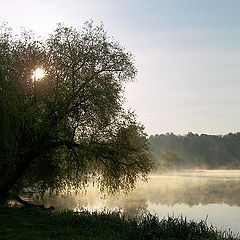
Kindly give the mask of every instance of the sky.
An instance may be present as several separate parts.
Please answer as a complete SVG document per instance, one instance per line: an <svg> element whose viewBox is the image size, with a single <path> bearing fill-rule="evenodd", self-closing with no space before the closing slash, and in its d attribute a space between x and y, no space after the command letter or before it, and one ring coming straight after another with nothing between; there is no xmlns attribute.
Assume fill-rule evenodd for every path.
<svg viewBox="0 0 240 240"><path fill-rule="evenodd" d="M234 0L88 0L5 0L0 0L0 7L1 11L0 22L6 21L15 31L19 31L21 27L32 30L38 34L44 36L52 32L58 22L66 25L81 28L84 22L91 19L97 25L103 23L106 32L134 55L136 66L138 70L137 81L126 85L125 94L126 99L125 108L130 108L136 112L139 121L145 126L145 130L148 135L170 132L177 134L186 134L190 132L201 134L226 134L230 132L239 132L240 122L240 0Z"/></svg>

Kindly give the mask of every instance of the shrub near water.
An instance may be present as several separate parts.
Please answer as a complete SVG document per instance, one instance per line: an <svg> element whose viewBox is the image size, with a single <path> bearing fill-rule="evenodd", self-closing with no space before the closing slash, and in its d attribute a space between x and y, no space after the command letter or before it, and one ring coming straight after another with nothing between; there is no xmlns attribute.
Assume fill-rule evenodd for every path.
<svg viewBox="0 0 240 240"><path fill-rule="evenodd" d="M35 209L19 209L4 207L0 207L0 239L47 239L61 239L68 240L78 239L82 240L97 239L122 239L120 240L129 239L149 240L166 239L178 240L192 239L227 240L240 239L230 233L225 233L217 231L213 226L208 227L205 221L198 222L188 221L182 217L176 218L159 219L158 217L150 214L143 214L135 218L127 218L124 214L117 212L111 213L106 211L98 213L94 212L83 211L76 213L70 211L56 212L52 212Z"/></svg>

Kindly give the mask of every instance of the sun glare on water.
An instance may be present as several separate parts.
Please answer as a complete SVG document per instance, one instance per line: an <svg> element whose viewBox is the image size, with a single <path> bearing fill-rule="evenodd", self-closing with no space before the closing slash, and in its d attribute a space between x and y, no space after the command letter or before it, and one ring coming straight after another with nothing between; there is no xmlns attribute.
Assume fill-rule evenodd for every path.
<svg viewBox="0 0 240 240"><path fill-rule="evenodd" d="M33 72L32 79L33 77L33 81L39 80L43 78L45 75L44 69L40 68L38 68Z"/></svg>

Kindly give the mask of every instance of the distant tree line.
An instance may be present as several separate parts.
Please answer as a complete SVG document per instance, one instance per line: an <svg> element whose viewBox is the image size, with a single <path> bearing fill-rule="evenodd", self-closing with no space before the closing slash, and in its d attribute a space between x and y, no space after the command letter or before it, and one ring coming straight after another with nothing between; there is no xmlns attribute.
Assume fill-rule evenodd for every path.
<svg viewBox="0 0 240 240"><path fill-rule="evenodd" d="M216 169L220 168L229 169L240 169L240 132L236 133L230 133L226 135L208 135L204 134L198 135L190 132L186 135L176 135L172 133L160 134L153 135L149 137L150 146L151 148L156 168L166 168L166 166L173 168L193 168Z"/></svg>

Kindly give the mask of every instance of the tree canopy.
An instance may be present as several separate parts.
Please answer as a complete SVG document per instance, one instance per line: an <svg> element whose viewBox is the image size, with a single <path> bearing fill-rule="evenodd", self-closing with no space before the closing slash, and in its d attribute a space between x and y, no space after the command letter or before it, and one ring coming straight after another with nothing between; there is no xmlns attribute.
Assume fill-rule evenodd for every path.
<svg viewBox="0 0 240 240"><path fill-rule="evenodd" d="M123 109L123 97L124 83L135 79L136 71L132 55L111 38L107 34L102 25L94 26L92 22L86 22L83 29L79 30L59 24L55 30L46 40L42 40L33 33L24 31L21 35L14 36L11 30L6 25L2 25L0 32L0 172L0 196L12 191L20 193L25 189L30 189L40 193L50 190L57 192L62 190L84 188L89 180L97 182L101 190L105 190L111 193L120 190L127 191L133 188L138 179L145 179L152 165L150 158L148 142L142 125L137 122L134 113ZM33 77L36 68L42 68L46 74L41 80Z"/></svg>

